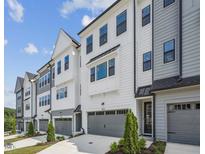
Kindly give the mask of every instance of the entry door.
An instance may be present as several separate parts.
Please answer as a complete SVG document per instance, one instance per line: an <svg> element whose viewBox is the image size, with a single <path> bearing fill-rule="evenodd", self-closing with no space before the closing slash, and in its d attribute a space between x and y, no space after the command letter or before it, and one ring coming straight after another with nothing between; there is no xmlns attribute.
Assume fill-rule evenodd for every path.
<svg viewBox="0 0 205 154"><path fill-rule="evenodd" d="M150 102L144 102L144 133L147 134L151 134L152 132L152 103Z"/></svg>

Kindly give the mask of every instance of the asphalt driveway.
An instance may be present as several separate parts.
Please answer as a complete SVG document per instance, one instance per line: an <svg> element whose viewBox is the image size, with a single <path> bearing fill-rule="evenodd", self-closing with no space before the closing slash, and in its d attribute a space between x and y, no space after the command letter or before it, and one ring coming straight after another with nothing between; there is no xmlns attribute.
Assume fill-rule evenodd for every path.
<svg viewBox="0 0 205 154"><path fill-rule="evenodd" d="M166 146L165 154L200 154L200 146L189 145L185 144L171 143L168 142Z"/></svg>
<svg viewBox="0 0 205 154"><path fill-rule="evenodd" d="M104 154L109 151L110 144L115 141L116 142L117 142L121 139L120 138L104 136L95 135L85 134L87 135L83 135L59 142L56 144L38 153L41 154L56 154L56 152L60 153L61 154L66 154L70 153L75 154ZM147 146L148 146L152 143L148 141L147 142Z"/></svg>

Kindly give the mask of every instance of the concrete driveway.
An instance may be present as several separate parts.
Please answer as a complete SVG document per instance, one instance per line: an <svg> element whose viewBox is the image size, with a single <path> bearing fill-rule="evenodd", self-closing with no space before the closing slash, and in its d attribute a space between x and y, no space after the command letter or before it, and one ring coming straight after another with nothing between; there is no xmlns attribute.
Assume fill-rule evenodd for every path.
<svg viewBox="0 0 205 154"><path fill-rule="evenodd" d="M56 152L60 153L61 154L66 154L70 153L75 154L88 154L86 153L93 154L105 154L105 152L109 151L109 147L111 143L115 141L118 142L120 138L103 136L93 135L80 135L82 136L75 137L71 139L65 140L54 145L40 152L39 154L56 154Z"/></svg>
<svg viewBox="0 0 205 154"><path fill-rule="evenodd" d="M104 136L95 135L85 134L87 135L82 135L71 139L65 140L54 145L38 153L39 154L56 154L56 152L60 153L61 154L66 154L70 153L75 154L104 154L109 151L110 144L115 141L116 142L117 142L121 139L120 138ZM149 141L147 141L147 146L148 146L152 143Z"/></svg>
<svg viewBox="0 0 205 154"><path fill-rule="evenodd" d="M200 146L189 145L185 144L171 143L168 142L166 146L165 154L200 154Z"/></svg>
<svg viewBox="0 0 205 154"><path fill-rule="evenodd" d="M13 143L14 148L12 149L5 149L5 151L12 150L25 147L32 146L33 146L39 143L43 143L46 142L46 135L44 135L40 136L32 137L21 140L14 142Z"/></svg>

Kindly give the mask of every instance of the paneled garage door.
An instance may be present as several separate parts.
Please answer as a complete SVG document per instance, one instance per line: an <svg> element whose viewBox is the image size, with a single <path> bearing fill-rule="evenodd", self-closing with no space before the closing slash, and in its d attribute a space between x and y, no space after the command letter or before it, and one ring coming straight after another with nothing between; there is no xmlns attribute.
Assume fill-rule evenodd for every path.
<svg viewBox="0 0 205 154"><path fill-rule="evenodd" d="M70 118L58 118L60 119L55 119L55 128L56 134L60 134L69 136L72 135L72 119Z"/></svg>
<svg viewBox="0 0 205 154"><path fill-rule="evenodd" d="M199 145L200 143L200 103L179 103L181 104L176 104L168 105L168 141L172 142L190 144Z"/></svg>
<svg viewBox="0 0 205 154"><path fill-rule="evenodd" d="M117 110L107 111L89 112L88 115L88 133L91 134L101 135L117 137L122 137L124 133L124 129L126 117L126 114L128 110L127 109L125 110Z"/></svg>
<svg viewBox="0 0 205 154"><path fill-rule="evenodd" d="M39 130L41 131L45 131L46 132L48 128L48 119L40 119L39 122Z"/></svg>

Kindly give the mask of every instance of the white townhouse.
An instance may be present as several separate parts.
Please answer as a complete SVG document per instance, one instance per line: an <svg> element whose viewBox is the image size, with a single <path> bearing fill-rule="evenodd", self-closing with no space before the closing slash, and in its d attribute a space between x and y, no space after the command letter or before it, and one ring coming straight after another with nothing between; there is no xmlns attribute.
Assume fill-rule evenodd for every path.
<svg viewBox="0 0 205 154"><path fill-rule="evenodd" d="M82 120L82 126L85 130L86 133L111 136L122 136L124 132L125 116L128 110L131 109L136 115L136 108L134 88L134 77L133 73L134 67L134 51L133 47L134 41L133 28L134 30L133 1L129 0L125 0L121 1L117 1L81 31L79 33L81 45L81 53L80 51L81 59L81 94Z"/></svg>
<svg viewBox="0 0 205 154"><path fill-rule="evenodd" d="M27 131L28 129L29 122L33 122L33 118L34 118L36 114L35 110L36 112L36 107L35 103L36 105L35 98L36 94L35 90L36 86L35 88L35 83L33 79L35 76L36 75L28 72L26 72L24 78L23 86L24 88L24 92L23 96L24 102L23 100L24 110L24 131Z"/></svg>
<svg viewBox="0 0 205 154"><path fill-rule="evenodd" d="M56 40L55 48L53 52L52 59L55 63L55 67L53 67L55 71L54 73L55 79L55 86L52 87L51 96L52 101L51 110L52 118L55 129L57 134L70 135L75 132L79 132L81 128L81 124L80 101L80 83L79 85L80 78L79 71L80 63L79 52L80 44L69 35L62 29L61 29L58 35L57 42Z"/></svg>

